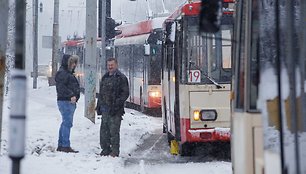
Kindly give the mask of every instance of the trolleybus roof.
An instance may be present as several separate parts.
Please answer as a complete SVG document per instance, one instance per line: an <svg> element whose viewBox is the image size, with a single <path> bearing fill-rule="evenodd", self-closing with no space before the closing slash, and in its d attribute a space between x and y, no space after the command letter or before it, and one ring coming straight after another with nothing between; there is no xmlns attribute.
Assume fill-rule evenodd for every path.
<svg viewBox="0 0 306 174"><path fill-rule="evenodd" d="M168 22L175 21L173 20L177 19L182 16L195 16L200 14L201 6L201 2L199 1L194 2L190 1L185 3L176 9L166 20ZM233 3L236 1L234 0L223 0L223 3ZM233 14L233 11L223 11L223 14Z"/></svg>
<svg viewBox="0 0 306 174"><path fill-rule="evenodd" d="M118 26L117 28L123 32L119 35L115 37L117 38L129 37L133 36L145 34L153 32L154 29L162 28L162 25L166 17L158 17L160 18L156 18L139 22L138 22L134 24L129 24Z"/></svg>

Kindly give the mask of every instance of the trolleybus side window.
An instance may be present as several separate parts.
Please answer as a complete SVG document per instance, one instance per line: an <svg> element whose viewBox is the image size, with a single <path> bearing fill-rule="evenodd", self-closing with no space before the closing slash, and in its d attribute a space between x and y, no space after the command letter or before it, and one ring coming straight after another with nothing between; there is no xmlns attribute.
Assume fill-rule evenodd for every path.
<svg viewBox="0 0 306 174"><path fill-rule="evenodd" d="M251 26L249 30L250 35L249 39L251 39L250 51L250 55L247 55L248 59L248 67L250 67L246 69L250 72L247 72L250 80L247 81L247 93L249 97L248 96L247 107L248 111L257 111L258 88L259 84L259 32L259 10L257 5L255 4L259 3L255 0L256 1L252 1L252 13Z"/></svg>
<svg viewBox="0 0 306 174"><path fill-rule="evenodd" d="M148 83L152 85L159 85L160 83L160 74L161 64L160 60L161 60L160 54L161 50L161 46L159 45L152 45L152 52L149 67L149 71L148 73L149 77L149 81Z"/></svg>
<svg viewBox="0 0 306 174"><path fill-rule="evenodd" d="M235 38L236 42L235 51L236 52L234 60L236 61L235 64L235 76L237 77L235 83L235 108L238 109L244 109L244 99L245 81L244 77L245 73L244 68L245 46L245 37L246 23L245 25L246 20L246 16L244 15L245 11L245 7L241 8L242 7L238 7L236 20L238 28L235 31ZM241 3L237 5L241 6Z"/></svg>
<svg viewBox="0 0 306 174"><path fill-rule="evenodd" d="M127 54L131 52L126 52L130 50L129 48L131 47L127 46L120 46L115 48L118 50L116 52L120 55L116 55L118 60L120 60L120 67L122 71L122 73L127 74L125 75L129 76L129 60L132 60L130 56L132 54Z"/></svg>
<svg viewBox="0 0 306 174"><path fill-rule="evenodd" d="M167 59L165 63L166 63L166 69L171 70L173 69L174 47L175 38L176 26L175 22L167 22L166 25L166 31L165 35L166 45L165 43L166 49L166 59Z"/></svg>
<svg viewBox="0 0 306 174"><path fill-rule="evenodd" d="M258 87L259 79L259 59L258 54L259 50L259 46L258 13L258 9L253 9L252 14L252 19L246 19L246 14L248 10L244 11L245 8L240 8L240 15L237 19L241 26L239 32L237 29L237 37L235 38L238 42L239 45L235 48L240 49L240 54L237 54L238 57L235 59L238 61L235 75L238 77L238 81L235 82L236 86L235 96L237 100L236 99L236 104L235 108L239 109L243 109L249 112L257 112ZM246 44L248 39L252 40L250 45ZM252 21L249 27L247 21ZM247 67L245 72L245 64ZM246 80L244 76L247 76Z"/></svg>
<svg viewBox="0 0 306 174"><path fill-rule="evenodd" d="M134 69L135 67L134 72L135 72L134 77L142 77L143 75L143 66L144 62L143 60L144 56L143 54L142 45L137 45L132 47L134 48L132 49L133 53L132 56L133 56L135 61L134 64Z"/></svg>
<svg viewBox="0 0 306 174"><path fill-rule="evenodd" d="M171 45L167 45L167 65L166 63L167 69L170 69L168 70L172 69L172 60L174 47L172 43Z"/></svg>
<svg viewBox="0 0 306 174"><path fill-rule="evenodd" d="M167 55L166 57L167 53L167 49L163 49L163 53L162 57L163 55L162 64L162 68L165 69L167 68L167 60L166 59ZM164 78L164 75L162 70L162 78ZM163 47L167 47L167 45L163 45Z"/></svg>
<svg viewBox="0 0 306 174"><path fill-rule="evenodd" d="M232 48L231 41L231 30L229 29L225 29L227 30L221 30L222 32L222 68L225 69L230 69L232 65L231 64L231 46Z"/></svg>

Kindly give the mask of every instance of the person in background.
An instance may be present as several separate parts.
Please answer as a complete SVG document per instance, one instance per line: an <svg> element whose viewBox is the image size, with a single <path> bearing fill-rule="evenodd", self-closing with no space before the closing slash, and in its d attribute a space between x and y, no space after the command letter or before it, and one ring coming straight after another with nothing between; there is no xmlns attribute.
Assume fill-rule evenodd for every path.
<svg viewBox="0 0 306 174"><path fill-rule="evenodd" d="M100 129L100 145L102 149L100 156L107 156L109 155L113 157L119 157L120 139L120 128L122 117L124 114L124 104L127 99L129 95L129 86L128 82L127 77L118 70L118 61L114 58L109 58L107 61L107 66L108 72L104 74L101 80L96 110L98 115L102 115L102 119Z"/></svg>
<svg viewBox="0 0 306 174"><path fill-rule="evenodd" d="M62 120L59 130L59 135L57 151L69 153L77 153L79 152L71 148L70 143L70 131L73 125L73 118L76 107L76 104L80 97L80 87L79 83L77 79L74 75L74 71L77 65L79 58L77 55L72 55L64 54L62 60L61 67L57 72L55 76L56 87L57 95L57 102L58 108L61 114Z"/></svg>

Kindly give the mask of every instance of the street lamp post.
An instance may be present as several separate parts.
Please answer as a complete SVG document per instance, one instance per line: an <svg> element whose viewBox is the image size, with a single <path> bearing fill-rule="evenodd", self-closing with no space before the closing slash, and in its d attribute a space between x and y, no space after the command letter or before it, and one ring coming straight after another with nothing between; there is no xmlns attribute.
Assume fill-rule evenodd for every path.
<svg viewBox="0 0 306 174"><path fill-rule="evenodd" d="M33 39L33 89L36 89L37 87L38 68L38 0L33 0L33 10L34 16L33 14L34 19L33 24L33 34L34 32Z"/></svg>
<svg viewBox="0 0 306 174"><path fill-rule="evenodd" d="M55 75L57 71L58 52L59 48L59 0L54 0L54 14L53 31L52 48L52 75L50 79L49 80L49 86L51 86L55 85Z"/></svg>
<svg viewBox="0 0 306 174"><path fill-rule="evenodd" d="M1 142L2 124L2 117L3 103L4 85L5 72L6 60L6 52L7 34L8 15L8 7L9 1L7 0L3 0L1 1L0 2L0 24L1 22L0 29L0 72L0 148L1 146ZM0 150L1 152L1 147Z"/></svg>
<svg viewBox="0 0 306 174"><path fill-rule="evenodd" d="M25 62L25 16L25 0L17 1L16 0L15 15L15 67L12 72L11 77L11 91L10 102L11 110L10 108L9 139L9 156L12 160L12 174L19 174L20 170L20 160L24 157L25 153L25 130L26 108L26 93L27 87L26 83Z"/></svg>

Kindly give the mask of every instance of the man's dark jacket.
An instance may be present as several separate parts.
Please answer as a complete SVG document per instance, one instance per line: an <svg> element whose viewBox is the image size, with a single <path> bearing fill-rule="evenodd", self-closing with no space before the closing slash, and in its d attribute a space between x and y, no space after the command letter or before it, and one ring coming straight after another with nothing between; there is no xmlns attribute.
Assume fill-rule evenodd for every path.
<svg viewBox="0 0 306 174"><path fill-rule="evenodd" d="M122 116L125 112L124 111L124 104L127 99L129 95L129 86L128 82L127 77L118 70L114 73L115 74L110 76L108 72L103 76L101 81L100 84L100 88L98 98L97 106L96 110L98 115L102 115L102 112L104 112L111 115L118 115Z"/></svg>
<svg viewBox="0 0 306 174"><path fill-rule="evenodd" d="M65 54L63 57L61 66L55 76L56 86L57 96L57 100L71 101L71 97L75 96L77 98L77 102L80 97L80 86L78 81L76 77L73 75L74 71L74 70L69 71L68 67L68 63L70 56L70 55Z"/></svg>

